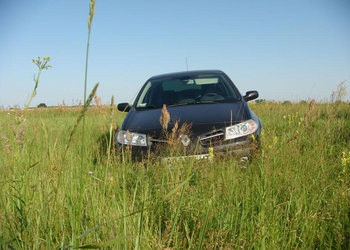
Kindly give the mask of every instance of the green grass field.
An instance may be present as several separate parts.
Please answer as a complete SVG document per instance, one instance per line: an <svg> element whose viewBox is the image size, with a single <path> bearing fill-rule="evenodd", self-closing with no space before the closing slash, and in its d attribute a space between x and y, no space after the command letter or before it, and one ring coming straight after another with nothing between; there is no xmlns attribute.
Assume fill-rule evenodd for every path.
<svg viewBox="0 0 350 250"><path fill-rule="evenodd" d="M81 124L77 123L81 110L62 107L44 109L0 111L0 249L69 249L73 248L144 249L350 249L350 107L348 103L323 104L305 103L296 104L262 103L250 105L264 123L261 152L244 169L235 158L223 157L210 160L176 162L167 166L155 160L141 163L130 163L127 153L123 159L114 153L109 135L114 126L120 126L124 115L109 107L90 107L85 114L85 129L83 134Z"/></svg>

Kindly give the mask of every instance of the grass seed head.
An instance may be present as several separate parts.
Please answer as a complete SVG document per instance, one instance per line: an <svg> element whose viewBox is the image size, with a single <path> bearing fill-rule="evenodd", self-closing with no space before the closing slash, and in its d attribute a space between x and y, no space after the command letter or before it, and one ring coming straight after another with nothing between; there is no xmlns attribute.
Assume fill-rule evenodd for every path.
<svg viewBox="0 0 350 250"><path fill-rule="evenodd" d="M95 0L90 0L90 10L88 20L88 26L89 30L91 30L91 26L95 11Z"/></svg>
<svg viewBox="0 0 350 250"><path fill-rule="evenodd" d="M170 121L170 115L167 109L165 104L164 104L162 109L162 113L160 118L160 122L162 126L164 132L166 133L167 131L168 125Z"/></svg>

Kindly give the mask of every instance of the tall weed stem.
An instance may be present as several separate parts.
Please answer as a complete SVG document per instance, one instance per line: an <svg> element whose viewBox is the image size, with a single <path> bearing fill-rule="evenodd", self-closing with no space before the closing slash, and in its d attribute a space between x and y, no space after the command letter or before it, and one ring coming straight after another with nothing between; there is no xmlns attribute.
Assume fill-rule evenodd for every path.
<svg viewBox="0 0 350 250"><path fill-rule="evenodd" d="M26 108L27 110L32 100L36 95L36 91L39 83L41 73L45 68L46 70L51 67L53 67L52 66L48 64L50 60L50 57L44 57L42 62L39 56L38 59L32 59L32 62L37 66L39 70L38 72L38 76L36 78L34 74L34 79L35 85L31 95L27 103L26 104Z"/></svg>

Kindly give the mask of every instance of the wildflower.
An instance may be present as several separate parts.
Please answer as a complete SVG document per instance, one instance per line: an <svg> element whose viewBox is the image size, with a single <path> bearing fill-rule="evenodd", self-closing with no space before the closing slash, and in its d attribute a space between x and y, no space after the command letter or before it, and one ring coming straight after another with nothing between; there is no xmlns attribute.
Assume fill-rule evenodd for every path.
<svg viewBox="0 0 350 250"><path fill-rule="evenodd" d="M251 137L254 142L256 138L255 137L253 133L251 136Z"/></svg>
<svg viewBox="0 0 350 250"><path fill-rule="evenodd" d="M349 173L347 168L349 167L350 169L350 151L347 152L347 154L345 151L342 152L341 163L342 168L340 173L339 174L338 178L339 178L341 182L344 182L344 180L348 179L346 175Z"/></svg>
<svg viewBox="0 0 350 250"><path fill-rule="evenodd" d="M345 169L346 166L350 164L350 150L347 155L345 151L342 152L341 164L344 169Z"/></svg>
<svg viewBox="0 0 350 250"><path fill-rule="evenodd" d="M298 123L298 126L301 126L302 122L303 124L304 119L301 117Z"/></svg>
<svg viewBox="0 0 350 250"><path fill-rule="evenodd" d="M273 139L273 145L275 146L276 145L278 141L278 137L276 136L274 136Z"/></svg>
<svg viewBox="0 0 350 250"><path fill-rule="evenodd" d="M209 157L210 159L214 158L214 150L211 146L209 149Z"/></svg>

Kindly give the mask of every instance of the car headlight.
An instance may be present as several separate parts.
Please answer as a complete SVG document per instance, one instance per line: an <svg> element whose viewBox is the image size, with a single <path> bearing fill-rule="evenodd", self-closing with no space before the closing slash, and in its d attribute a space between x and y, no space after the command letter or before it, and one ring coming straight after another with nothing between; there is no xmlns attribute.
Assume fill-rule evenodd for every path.
<svg viewBox="0 0 350 250"><path fill-rule="evenodd" d="M248 120L238 124L232 126L226 127L225 132L225 140L227 140L236 138L248 135L253 133L258 129L258 125L255 121L250 119L251 120Z"/></svg>
<svg viewBox="0 0 350 250"><path fill-rule="evenodd" d="M124 145L141 146L147 146L147 138L145 134L141 134L127 131L121 130L117 133L117 142Z"/></svg>

